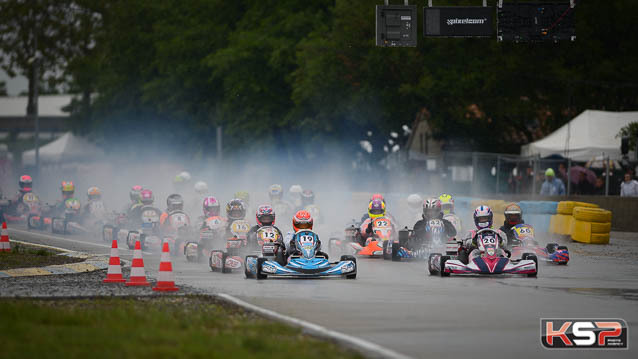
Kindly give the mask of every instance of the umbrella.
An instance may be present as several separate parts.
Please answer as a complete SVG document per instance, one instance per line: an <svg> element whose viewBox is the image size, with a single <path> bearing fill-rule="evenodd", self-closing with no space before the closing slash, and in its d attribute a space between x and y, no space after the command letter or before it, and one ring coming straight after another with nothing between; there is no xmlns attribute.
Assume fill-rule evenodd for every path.
<svg viewBox="0 0 638 359"><path fill-rule="evenodd" d="M569 171L569 174L571 183L578 184L580 183L581 173L585 175L585 180L593 185L595 184L597 176L593 171L587 168L580 166L572 166Z"/></svg>
<svg viewBox="0 0 638 359"><path fill-rule="evenodd" d="M607 158L605 158L602 156L596 156L587 162L586 167L589 168L595 168L604 169L605 167L605 163L607 162ZM621 168L620 164L615 160L613 160L609 159L610 169L614 169Z"/></svg>

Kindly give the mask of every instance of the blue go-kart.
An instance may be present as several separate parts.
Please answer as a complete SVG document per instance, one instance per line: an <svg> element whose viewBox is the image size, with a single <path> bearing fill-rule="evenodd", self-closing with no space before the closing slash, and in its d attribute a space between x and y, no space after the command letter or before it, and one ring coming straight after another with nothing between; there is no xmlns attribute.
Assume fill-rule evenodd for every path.
<svg viewBox="0 0 638 359"><path fill-rule="evenodd" d="M305 278L328 277L345 277L348 279L355 279L357 274L357 266L356 257L349 255L345 255L341 256L340 261L331 263L328 259L326 255L318 251L319 241L317 234L309 230L305 230L297 233L291 245L296 245L298 253L291 255L285 265L271 258L252 255L245 257L245 274L247 278L265 279L270 276L275 277L301 277Z"/></svg>

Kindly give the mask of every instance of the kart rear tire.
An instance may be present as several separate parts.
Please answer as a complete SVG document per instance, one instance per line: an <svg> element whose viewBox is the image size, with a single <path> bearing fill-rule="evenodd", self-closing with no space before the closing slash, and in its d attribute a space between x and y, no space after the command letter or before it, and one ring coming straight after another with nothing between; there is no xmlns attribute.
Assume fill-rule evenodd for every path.
<svg viewBox="0 0 638 359"><path fill-rule="evenodd" d="M257 270L256 279L260 280L267 279L267 275L262 273L262 267L264 263L267 260L264 258L258 258L257 261Z"/></svg>
<svg viewBox="0 0 638 359"><path fill-rule="evenodd" d="M400 244L398 243L393 242L392 244L392 248L391 259L393 262L399 262L401 261L401 257L399 255Z"/></svg>
<svg viewBox="0 0 638 359"><path fill-rule="evenodd" d="M27 225L28 229L34 229L35 227L31 225L31 221L32 217L36 216L33 214L29 214L29 216L27 218Z"/></svg>
<svg viewBox="0 0 638 359"><path fill-rule="evenodd" d="M244 266L244 271L245 277L248 279L252 279L256 277L252 273L248 271L247 262L248 264L248 258L259 258L255 255L248 255L245 257Z"/></svg>
<svg viewBox="0 0 638 359"><path fill-rule="evenodd" d="M212 265L212 258L214 254L222 251L216 250L214 250L210 252L209 262L209 266L212 272L216 272L220 270L218 269Z"/></svg>
<svg viewBox="0 0 638 359"><path fill-rule="evenodd" d="M427 261L428 265L428 271L430 275L436 275L440 272L431 266L432 261L432 257L437 255L439 255L435 253L431 253L429 256Z"/></svg>
<svg viewBox="0 0 638 359"><path fill-rule="evenodd" d="M392 257L391 253L388 253L389 241L387 240L383 242L383 259L386 260L391 260L392 258Z"/></svg>
<svg viewBox="0 0 638 359"><path fill-rule="evenodd" d="M449 277L450 275L450 273L445 272L445 266L446 262L451 258L448 256L441 256L440 269L441 267L440 276L443 277Z"/></svg>

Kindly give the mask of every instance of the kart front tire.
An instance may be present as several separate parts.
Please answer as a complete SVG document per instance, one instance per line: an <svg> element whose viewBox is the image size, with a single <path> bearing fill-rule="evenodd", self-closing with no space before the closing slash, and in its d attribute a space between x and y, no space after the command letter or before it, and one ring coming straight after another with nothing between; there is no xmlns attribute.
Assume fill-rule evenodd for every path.
<svg viewBox="0 0 638 359"><path fill-rule="evenodd" d="M533 273L529 273L528 272L527 277L536 277L538 273L538 260L536 255L531 253L523 253L522 255L522 259L525 260L530 260L534 261L536 269L537 270Z"/></svg>
<svg viewBox="0 0 638 359"><path fill-rule="evenodd" d="M430 275L435 275L439 274L439 271L431 265L432 261L432 257L436 256L438 254L431 253L433 254L430 254L427 261L428 265L428 271Z"/></svg>
<svg viewBox="0 0 638 359"><path fill-rule="evenodd" d="M358 269L357 265L357 261L355 257L351 255L343 255L340 257L340 261L352 261L355 265L355 269ZM346 275L346 279L356 279L357 274L356 270L354 273Z"/></svg>
<svg viewBox="0 0 638 359"><path fill-rule="evenodd" d="M257 270L256 279L260 280L265 279L267 279L267 275L262 273L262 269L263 265L266 260L265 258L258 258L257 261Z"/></svg>
<svg viewBox="0 0 638 359"><path fill-rule="evenodd" d="M217 253L222 251L215 250L210 252L209 262L209 266L212 272L217 272L218 270L217 268L213 266L212 261L212 259L213 255Z"/></svg>
<svg viewBox="0 0 638 359"><path fill-rule="evenodd" d="M449 277L450 275L450 273L445 272L445 266L446 262L451 258L448 256L441 256L440 263L440 269L441 267L440 276L443 277Z"/></svg>
<svg viewBox="0 0 638 359"><path fill-rule="evenodd" d="M232 269L228 268L226 268L226 261L228 256L227 253L223 252L222 255L222 267L221 272L224 273L231 273L232 271Z"/></svg>

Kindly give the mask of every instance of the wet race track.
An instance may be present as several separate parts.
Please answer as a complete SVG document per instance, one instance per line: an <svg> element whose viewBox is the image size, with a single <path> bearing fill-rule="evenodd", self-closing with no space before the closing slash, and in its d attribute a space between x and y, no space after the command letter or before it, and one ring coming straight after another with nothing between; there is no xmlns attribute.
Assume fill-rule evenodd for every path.
<svg viewBox="0 0 638 359"><path fill-rule="evenodd" d="M565 240L561 243L570 247L571 260L567 266L540 265L538 278L514 277L458 277L444 278L428 275L424 263L397 263L375 259L360 259L357 280L333 279L269 279L260 281L244 279L243 273L224 274L211 272L206 263L187 263L183 256L172 258L177 284L187 284L212 293L227 293L250 303L367 340L405 355L418 358L457 357L497 355L514 355L518 358L601 358L635 358L638 339L638 236L634 234L612 234L612 244L605 246L588 246ZM604 351L582 350L545 350L540 343L540 318L623 318L629 325L629 350ZM110 244L97 239L74 236L52 236L48 233L11 230L12 238L20 240L98 254L109 254ZM156 277L160 254L144 252L147 275ZM121 258L132 259L132 251L120 249Z"/></svg>

